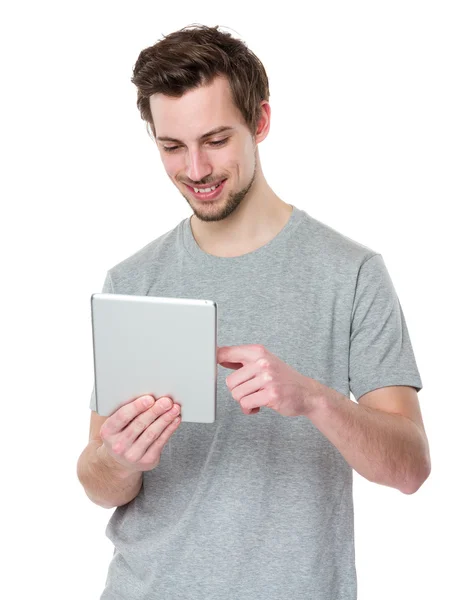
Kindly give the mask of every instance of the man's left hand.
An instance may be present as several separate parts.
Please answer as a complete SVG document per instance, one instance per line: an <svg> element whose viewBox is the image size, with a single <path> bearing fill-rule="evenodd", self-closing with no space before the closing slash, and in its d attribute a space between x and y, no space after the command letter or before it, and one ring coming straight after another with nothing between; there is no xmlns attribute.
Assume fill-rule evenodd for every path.
<svg viewBox="0 0 474 600"><path fill-rule="evenodd" d="M234 399L239 402L244 414L255 414L263 407L271 408L284 416L307 416L314 407L316 382L308 377L302 375L269 351L263 345L255 344L233 346L217 347L217 363L226 368L237 370L226 378L226 383Z"/></svg>

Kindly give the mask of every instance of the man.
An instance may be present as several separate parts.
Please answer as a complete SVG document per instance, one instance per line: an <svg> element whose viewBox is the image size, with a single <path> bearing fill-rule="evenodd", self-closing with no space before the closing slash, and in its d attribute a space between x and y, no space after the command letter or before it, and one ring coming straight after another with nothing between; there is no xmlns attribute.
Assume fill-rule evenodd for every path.
<svg viewBox="0 0 474 600"><path fill-rule="evenodd" d="M151 127L166 173L193 211L193 215L108 271L103 291L113 293L213 299L218 303L218 410L215 424L175 423L175 415L159 401L137 398L106 419L97 415L92 392L90 442L78 461L78 474L88 496L101 507L116 507L105 532L115 547L102 598L220 600L301 598L318 600L355 599L357 595L353 523L352 468L372 482L396 488L407 495L416 492L430 473L430 456L417 395L422 386L402 310L381 254L348 238L276 196L263 176L258 147L270 131L269 85L262 65L243 43L214 28L200 27L177 31L141 53L133 71L141 116Z"/></svg>

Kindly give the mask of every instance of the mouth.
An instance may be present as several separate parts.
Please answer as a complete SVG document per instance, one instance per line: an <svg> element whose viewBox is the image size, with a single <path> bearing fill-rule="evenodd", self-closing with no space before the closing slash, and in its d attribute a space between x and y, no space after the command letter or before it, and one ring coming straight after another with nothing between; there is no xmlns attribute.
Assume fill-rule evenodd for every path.
<svg viewBox="0 0 474 600"><path fill-rule="evenodd" d="M194 190L198 189L185 184L188 189L193 195L196 199L201 200L212 200L218 197L221 193L227 179L223 179L217 186L210 186L204 189L211 191L201 191L197 192Z"/></svg>

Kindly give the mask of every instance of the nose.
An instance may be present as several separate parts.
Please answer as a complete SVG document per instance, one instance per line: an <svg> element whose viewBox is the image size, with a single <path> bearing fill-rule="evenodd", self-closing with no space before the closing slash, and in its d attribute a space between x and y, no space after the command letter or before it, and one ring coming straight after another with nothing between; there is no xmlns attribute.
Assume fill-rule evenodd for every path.
<svg viewBox="0 0 474 600"><path fill-rule="evenodd" d="M190 150L187 156L186 174L190 181L198 183L212 172L212 168L209 162L206 152L200 148L196 150Z"/></svg>

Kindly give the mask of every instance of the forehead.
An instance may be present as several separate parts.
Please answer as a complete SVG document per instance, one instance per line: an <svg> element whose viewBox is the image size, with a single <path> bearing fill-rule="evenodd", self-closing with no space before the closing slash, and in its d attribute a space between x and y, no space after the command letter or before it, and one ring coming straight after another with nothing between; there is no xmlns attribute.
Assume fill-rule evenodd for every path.
<svg viewBox="0 0 474 600"><path fill-rule="evenodd" d="M205 133L223 124L238 128L245 123L240 112L233 103L230 88L226 78L218 77L211 84L187 91L181 98L170 97L160 94L155 94L150 97L150 107L157 137L170 137L183 140L187 139L192 140L197 139Z"/></svg>

